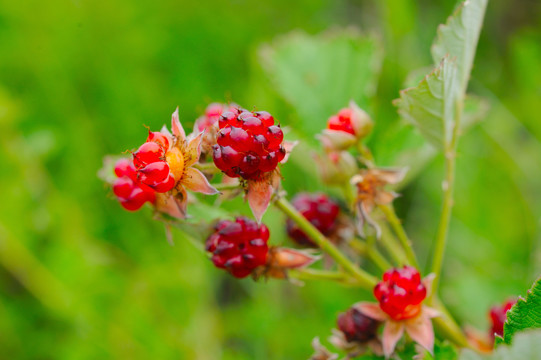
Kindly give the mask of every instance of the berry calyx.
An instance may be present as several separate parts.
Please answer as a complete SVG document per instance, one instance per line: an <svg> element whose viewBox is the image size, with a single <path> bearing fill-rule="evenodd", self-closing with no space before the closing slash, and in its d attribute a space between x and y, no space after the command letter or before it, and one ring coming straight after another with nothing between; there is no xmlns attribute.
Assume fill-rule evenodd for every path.
<svg viewBox="0 0 541 360"><path fill-rule="evenodd" d="M220 130L217 135L217 144L213 146L213 157L215 165L226 174L231 177L241 177L248 180L252 179L257 180L261 178L263 174L273 171L284 158L286 154L283 144L283 133L279 126L274 124L274 118L268 113L263 111L251 112L241 109L233 109L222 114L218 123Z"/></svg>
<svg viewBox="0 0 541 360"><path fill-rule="evenodd" d="M396 268L389 270L383 274L383 280L376 285L374 289L374 294L379 303L381 309L390 316L393 320L402 320L412 318L416 316L420 313L423 301L426 297L427 291L421 280L420 273L414 268L407 265L402 268Z"/></svg>
<svg viewBox="0 0 541 360"><path fill-rule="evenodd" d="M516 302L516 300L510 300L499 306L495 306L491 308L489 313L492 324L490 334L491 339L494 340L495 335L503 336L504 329L504 325L507 319L507 313L512 307Z"/></svg>
<svg viewBox="0 0 541 360"><path fill-rule="evenodd" d="M235 221L223 220L217 223L214 229L214 233L207 238L206 245L206 250L212 254L211 259L216 267L224 269L231 273L234 277L243 278L251 274L253 270L260 266L265 265L268 252L269 229L263 224L259 225L256 222L245 217L237 217Z"/></svg>
<svg viewBox="0 0 541 360"><path fill-rule="evenodd" d="M146 201L153 203L155 202L155 191L138 180L136 170L132 162L127 159L120 159L115 166L114 171L118 178L113 183L113 191L120 203L124 208L130 211L135 211L142 207Z"/></svg>
<svg viewBox="0 0 541 360"><path fill-rule="evenodd" d="M292 205L309 221L322 233L326 236L331 235L336 228L337 218L341 208L325 194L320 194L298 193L292 200ZM298 226L291 219L287 219L287 230L288 234L294 241L300 245L309 246L316 246Z"/></svg>
<svg viewBox="0 0 541 360"><path fill-rule="evenodd" d="M362 343L366 342L376 337L376 332L380 323L378 321L368 317L363 314L358 310L354 308L350 308L345 312L338 315L337 322L337 328L341 331L348 342L354 342L354 341Z"/></svg>

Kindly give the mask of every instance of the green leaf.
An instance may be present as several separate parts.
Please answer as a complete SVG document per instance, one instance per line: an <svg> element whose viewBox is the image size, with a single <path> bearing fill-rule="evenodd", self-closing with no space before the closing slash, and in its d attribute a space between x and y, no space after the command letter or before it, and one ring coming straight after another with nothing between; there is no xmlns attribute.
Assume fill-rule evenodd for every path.
<svg viewBox="0 0 541 360"><path fill-rule="evenodd" d="M444 148L445 144L450 142L455 124L455 105L457 101L459 93L456 63L446 56L437 68L423 79L417 87L403 90L400 93L400 98L393 103L398 107L399 114L408 121L415 125L426 139L438 148Z"/></svg>
<svg viewBox="0 0 541 360"><path fill-rule="evenodd" d="M517 302L507 314L507 320L504 326L504 342L507 344L511 344L516 333L526 329L537 328L541 328L541 278L539 278L528 292L525 299L520 297Z"/></svg>
<svg viewBox="0 0 541 360"><path fill-rule="evenodd" d="M471 350L467 349L463 351L460 357L460 360L541 360L541 331L538 330L521 333L515 337L513 345L509 346L499 346L492 354L486 355L481 355Z"/></svg>
<svg viewBox="0 0 541 360"><path fill-rule="evenodd" d="M302 123L302 129L312 135L318 133L330 115L347 106L351 99L363 107L367 105L369 99L375 94L377 81L382 61L380 40L371 36L363 35L354 29L349 28L329 31L313 36L297 31L279 38L270 44L260 47L258 54L262 67L278 92L297 112Z"/></svg>
<svg viewBox="0 0 541 360"><path fill-rule="evenodd" d="M439 63L446 55L456 59L456 63L458 70L458 76L462 95L466 89L470 74L483 21L484 15L488 0L469 0L462 3L457 9L453 15L448 18L447 23L439 26L437 38L435 40L432 47L432 55L435 64Z"/></svg>

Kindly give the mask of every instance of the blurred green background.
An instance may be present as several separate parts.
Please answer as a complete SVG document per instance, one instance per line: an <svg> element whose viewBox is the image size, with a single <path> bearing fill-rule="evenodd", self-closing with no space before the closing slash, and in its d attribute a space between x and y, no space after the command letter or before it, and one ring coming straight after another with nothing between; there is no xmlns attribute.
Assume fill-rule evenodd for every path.
<svg viewBox="0 0 541 360"><path fill-rule="evenodd" d="M377 1L344 0L200 1L0 1L0 195L0 359L306 359L311 352L310 341L314 336L327 337L338 313L368 294L333 284L309 283L302 288L276 281L237 281L215 267L176 230L174 247L167 245L162 224L152 220L149 208L132 214L120 208L96 175L104 155L120 153L145 141L145 124L156 129L167 123L174 108L180 104L182 121L190 125L209 102L233 100L246 107L267 110L295 130L288 137L303 141L304 152L316 144L309 129L322 128L331 111L321 111L309 118L294 109L262 67L259 46L297 28L314 35L329 28L352 25L380 39L382 63L374 92L360 100L376 121L376 132L369 142L384 166L398 143L394 129L403 127L392 104L410 71L432 64L429 49L438 24L444 22L455 6L455 1L403 0ZM525 291L541 271L540 220L541 208L541 2L534 0L489 3L469 91L487 99L491 106L484 120L466 132L459 147L456 199L441 296L461 322L487 329L486 308ZM441 200L442 158L436 156L404 190L396 205L424 263L434 237ZM318 190L318 183L297 155L285 168L285 188L292 194L303 189ZM283 235L281 215L271 211L263 220L271 225L273 244L288 243ZM307 64L325 60L300 52L299 59ZM230 205L246 213L241 200Z"/></svg>

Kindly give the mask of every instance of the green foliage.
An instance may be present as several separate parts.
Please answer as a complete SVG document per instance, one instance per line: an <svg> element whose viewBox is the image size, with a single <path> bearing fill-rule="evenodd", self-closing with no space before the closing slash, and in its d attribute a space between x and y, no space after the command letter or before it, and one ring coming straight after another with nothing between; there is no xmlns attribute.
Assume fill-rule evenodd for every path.
<svg viewBox="0 0 541 360"><path fill-rule="evenodd" d="M508 346L503 345L498 347L494 352L488 355L480 355L468 349L463 351L460 357L460 360L526 360L524 359L533 360L541 360L541 330L537 330L535 331L529 331L517 334L515 337L512 345Z"/></svg>
<svg viewBox="0 0 541 360"><path fill-rule="evenodd" d="M516 333L529 329L541 328L541 280L539 278L528 292L525 299L520 297L517 302L507 314L507 320L504 326L504 342L508 344L512 343ZM541 335L541 331L537 333Z"/></svg>
<svg viewBox="0 0 541 360"><path fill-rule="evenodd" d="M319 132L328 117L342 108L347 106L350 100L354 100L362 106L366 106L374 95L382 60L382 51L380 41L377 37L364 35L351 28L343 30L332 30L313 37L298 31L282 37L259 49L259 58L265 71L278 93L291 104L300 117L301 122L298 129L312 135Z"/></svg>
<svg viewBox="0 0 541 360"><path fill-rule="evenodd" d="M435 2L394 1L276 0L255 2L191 1L132 2L123 0L99 1L0 1L0 156L3 164L0 173L0 354L13 359L250 359L271 360L307 358L313 336L328 337L338 312L372 295L327 283L308 283L302 288L276 282L235 281L215 268L181 231L173 230L175 246L168 246L162 225L152 219L150 209L128 214L114 201L96 175L105 154L119 154L140 144L146 138L144 124L158 130L178 104L181 108L181 118L187 130L209 101L233 100L249 108L269 110L294 130L286 135L290 140L309 138L325 124L328 114L347 104L350 98L333 100L335 108L306 120L311 133L296 130L294 104L273 92L263 92L263 78L252 61L258 45L297 28L311 35L333 26L356 26L366 31L376 29L383 46L374 46L383 65L374 66L377 80L368 79L368 110L377 124L370 145L383 165L421 163L414 150L400 162L404 150L428 149L423 174L404 189L396 204L422 260L434 227L433 215L439 211L441 160L411 127L401 125L391 104L409 71L431 62L428 50L436 26L455 5L455 0ZM459 320L485 330L487 308L528 286L539 273L541 198L538 181L541 177L541 138L539 90L541 45L540 16L529 1L491 2L473 70L472 90L491 101L487 120L464 135L459 156L455 214L442 294ZM305 143L298 159L283 167L287 191L332 189L313 186L315 170ZM264 220L272 230L272 244L292 245L284 235L282 215L271 211ZM223 204L234 213L247 213L242 199ZM307 68L319 59L301 56ZM194 213L194 222L204 217L206 208Z"/></svg>
<svg viewBox="0 0 541 360"><path fill-rule="evenodd" d="M439 149L444 149L452 140L457 118L462 116L464 98L483 21L487 0L473 0L462 3L457 11L448 20L447 24L440 25L437 37L432 46L432 53L436 69L422 80L417 87L401 91L401 97L395 103L401 116L416 126L426 139Z"/></svg>
<svg viewBox="0 0 541 360"><path fill-rule="evenodd" d="M435 146L441 149L451 141L455 124L455 113L460 110L456 108L456 103L459 98L457 71L455 61L446 56L437 68L422 81L417 87L408 89L401 91L401 97L396 103L400 114L407 120L414 124L425 138Z"/></svg>
<svg viewBox="0 0 541 360"><path fill-rule="evenodd" d="M466 92L467 85L469 80L479 37L483 23L484 15L488 0L469 0L460 4L458 8L452 16L450 16L446 24L442 25L438 28L438 35L432 47L432 53L433 59L436 64L444 57L449 56L456 59L459 83L462 95Z"/></svg>

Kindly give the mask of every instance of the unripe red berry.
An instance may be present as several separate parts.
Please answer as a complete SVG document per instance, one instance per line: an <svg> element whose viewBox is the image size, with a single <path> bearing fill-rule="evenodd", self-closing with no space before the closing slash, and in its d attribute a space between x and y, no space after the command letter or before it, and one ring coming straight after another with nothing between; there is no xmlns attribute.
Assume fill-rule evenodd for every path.
<svg viewBox="0 0 541 360"><path fill-rule="evenodd" d="M120 203L125 209L132 211L137 210L143 206L146 201L154 203L155 199L155 191L138 180L135 168L131 162L127 159L121 159L116 164L114 170L115 174L119 177L113 182L113 191Z"/></svg>
<svg viewBox="0 0 541 360"><path fill-rule="evenodd" d="M337 321L337 328L341 331L348 342L352 342L354 341L363 343L375 338L377 329L380 323L376 320L370 318L364 315L358 310L354 308L350 308L346 312L339 314Z"/></svg>
<svg viewBox="0 0 541 360"><path fill-rule="evenodd" d="M516 302L516 300L510 300L499 306L495 306L490 309L490 317L492 325L491 324L490 336L493 341L495 336L496 335L503 336L504 329L504 325L507 319L507 313L512 307Z"/></svg>
<svg viewBox="0 0 541 360"><path fill-rule="evenodd" d="M213 148L213 157L216 166L230 177L241 177L245 179L260 179L263 174L274 170L279 162L284 159L286 152L282 145L283 139L283 133L279 126L274 125L274 118L268 113L263 111L257 112L250 112L246 110L238 109L234 111L227 111L223 113L219 121L220 130L217 136L217 144Z"/></svg>
<svg viewBox="0 0 541 360"><path fill-rule="evenodd" d="M331 234L336 229L336 220L340 210L338 205L327 196L323 194L298 193L292 200L292 205L309 221L322 233L327 236ZM308 246L316 246L297 225L291 219L287 219L287 231L289 236L298 244Z"/></svg>
<svg viewBox="0 0 541 360"><path fill-rule="evenodd" d="M351 109L342 109L338 115L331 116L328 121L327 128L331 130L341 131L355 135L355 131L351 122Z"/></svg>
<svg viewBox="0 0 541 360"><path fill-rule="evenodd" d="M206 245L206 250L212 254L212 260L215 266L229 271L232 275L238 278L243 278L249 275L256 268L265 264L267 260L269 232L267 227L263 224L259 225L254 221L244 217L239 217L234 221L224 220L219 222L215 227L215 231L207 238Z"/></svg>
<svg viewBox="0 0 541 360"><path fill-rule="evenodd" d="M379 303L382 310L395 320L401 320L415 317L421 310L422 302L426 297L427 293L426 288L421 281L420 273L414 268L407 265L402 268L394 268L384 273L383 280L376 285L374 289L374 294Z"/></svg>

